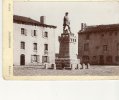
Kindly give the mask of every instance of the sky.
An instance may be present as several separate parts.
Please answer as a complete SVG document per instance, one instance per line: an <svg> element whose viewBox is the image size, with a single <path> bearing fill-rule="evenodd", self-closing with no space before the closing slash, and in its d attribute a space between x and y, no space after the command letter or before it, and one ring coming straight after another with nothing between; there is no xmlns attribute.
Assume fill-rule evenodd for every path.
<svg viewBox="0 0 119 100"><path fill-rule="evenodd" d="M72 33L74 33L76 36L81 27L81 23L85 23L88 25L92 25L109 24L115 24L119 23L119 2L83 2L37 2L26 2L14 1L14 14L28 17L32 18L36 20L40 21L40 16L46 16L46 24L54 25L57 26L56 33L55 32L56 42L56 52L58 52L58 39L57 41L58 36L62 33L63 27L62 28L63 22L63 18L65 14L65 12L69 12L70 25Z"/></svg>

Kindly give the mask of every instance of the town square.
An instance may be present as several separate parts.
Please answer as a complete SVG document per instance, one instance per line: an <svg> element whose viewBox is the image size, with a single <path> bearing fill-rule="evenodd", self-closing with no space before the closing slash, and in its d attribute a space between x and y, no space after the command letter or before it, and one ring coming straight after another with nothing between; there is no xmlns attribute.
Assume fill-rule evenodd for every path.
<svg viewBox="0 0 119 100"><path fill-rule="evenodd" d="M89 3L90 6L94 4L95 5L87 11L83 9L87 6L87 3L81 3L82 2L76 3L65 3L61 2L63 9L55 9L53 14L49 13L51 8L60 7L57 3L48 3L52 5L49 9L44 7L41 10L42 6L39 2L38 4L34 3L20 3L16 2L14 5L13 26L14 44L13 48L14 48L13 55L14 53L13 60L13 74L16 76L24 76L57 75L86 75L103 76L118 75L119 73L119 22L118 17L113 18L111 15L109 19L102 20L108 16L106 15L110 15L113 13L107 13L108 9L112 10L115 8L111 6L108 6L112 4ZM32 5L36 5L36 6L40 11L38 14L37 12L33 15L28 11ZM106 6L107 8L105 16L98 14L97 11L102 11L100 6ZM22 10L22 6L26 8L26 10ZM38 20L34 17L39 17L39 20ZM72 5L77 5L73 8ZM21 13L18 12L21 8ZM100 16L96 16L95 14L96 13ZM90 15L93 19L91 20ZM37 8L32 8L35 10ZM94 10L94 7L97 9Z"/></svg>

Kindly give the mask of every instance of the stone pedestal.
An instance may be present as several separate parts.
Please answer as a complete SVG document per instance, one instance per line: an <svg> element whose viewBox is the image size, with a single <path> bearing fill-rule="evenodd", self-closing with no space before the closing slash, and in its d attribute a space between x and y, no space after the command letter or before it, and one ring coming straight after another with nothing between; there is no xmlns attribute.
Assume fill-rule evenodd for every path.
<svg viewBox="0 0 119 100"><path fill-rule="evenodd" d="M81 67L80 62L81 61L77 59L63 58L59 58L57 59L56 60L56 69L79 69Z"/></svg>
<svg viewBox="0 0 119 100"><path fill-rule="evenodd" d="M45 70L46 69L56 69L56 64L46 63L44 65Z"/></svg>
<svg viewBox="0 0 119 100"><path fill-rule="evenodd" d="M77 51L76 46L76 41L77 43L76 36L72 33L62 33L60 37L59 35L60 48L59 46L59 54L58 58L55 59L56 67L56 69L79 69L77 68L82 65L80 65L80 61L81 60L77 59L77 54L76 56Z"/></svg>

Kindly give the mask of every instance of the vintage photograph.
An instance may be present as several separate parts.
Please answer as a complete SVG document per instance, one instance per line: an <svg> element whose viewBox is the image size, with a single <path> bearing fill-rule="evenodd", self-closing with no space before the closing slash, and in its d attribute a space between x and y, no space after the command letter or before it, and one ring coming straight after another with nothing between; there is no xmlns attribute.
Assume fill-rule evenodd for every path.
<svg viewBox="0 0 119 100"><path fill-rule="evenodd" d="M119 2L40 2L36 1L32 2L14 1L13 4L13 76L119 76L119 12Z"/></svg>

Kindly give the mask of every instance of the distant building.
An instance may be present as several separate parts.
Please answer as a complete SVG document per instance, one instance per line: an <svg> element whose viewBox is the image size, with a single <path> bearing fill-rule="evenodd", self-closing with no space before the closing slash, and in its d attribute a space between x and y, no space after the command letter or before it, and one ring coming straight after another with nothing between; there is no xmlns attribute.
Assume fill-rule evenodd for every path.
<svg viewBox="0 0 119 100"><path fill-rule="evenodd" d="M81 29L78 34L78 56L81 60L82 64L83 62L85 63L89 62L91 64L109 65L119 65L119 24L102 25L90 26L85 26L87 25L82 23L81 28Z"/></svg>
<svg viewBox="0 0 119 100"><path fill-rule="evenodd" d="M14 38L14 66L24 65L26 66L30 66L30 65L34 66L48 64L55 64L55 32L56 26L51 25L47 25L45 22L45 17L43 16L40 17L40 21L37 21L27 17L15 15L13 17Z"/></svg>

